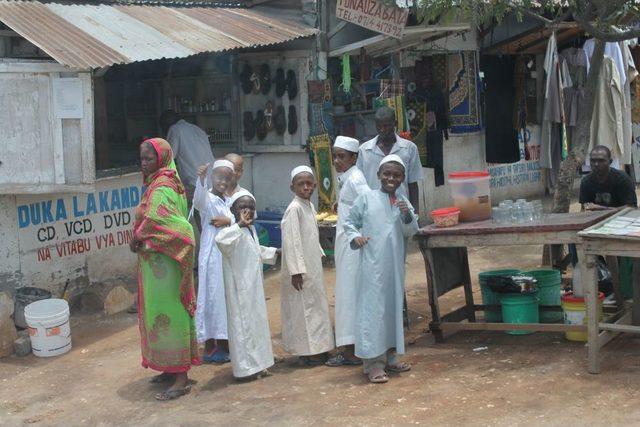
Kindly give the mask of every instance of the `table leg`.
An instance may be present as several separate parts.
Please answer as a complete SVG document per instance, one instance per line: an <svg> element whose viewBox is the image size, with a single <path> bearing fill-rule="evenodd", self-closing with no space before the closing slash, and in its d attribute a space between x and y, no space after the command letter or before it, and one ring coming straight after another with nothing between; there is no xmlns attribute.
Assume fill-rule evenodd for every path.
<svg viewBox="0 0 640 427"><path fill-rule="evenodd" d="M442 330L440 328L440 313L438 299L437 288L435 282L435 278L433 274L433 258L432 251L428 247L426 239L420 240L420 248L424 259L428 293L429 305L430 307L432 320L429 325L430 330L434 336L436 342L440 343L444 341Z"/></svg>
<svg viewBox="0 0 640 427"><path fill-rule="evenodd" d="M632 318L632 325L640 326L640 261L638 258L634 258L633 265L633 295Z"/></svg>
<svg viewBox="0 0 640 427"><path fill-rule="evenodd" d="M471 322L476 322L475 311L475 305L474 303L472 286L468 256L468 248L459 248L462 253L462 257L465 278L464 287L467 316L467 319Z"/></svg>
<svg viewBox="0 0 640 427"><path fill-rule="evenodd" d="M580 261L586 309L587 326L588 336L588 372L595 374L600 373L599 348L600 350L599 335L598 294L596 267L596 256L592 255L586 255L580 246L578 249L578 256Z"/></svg>

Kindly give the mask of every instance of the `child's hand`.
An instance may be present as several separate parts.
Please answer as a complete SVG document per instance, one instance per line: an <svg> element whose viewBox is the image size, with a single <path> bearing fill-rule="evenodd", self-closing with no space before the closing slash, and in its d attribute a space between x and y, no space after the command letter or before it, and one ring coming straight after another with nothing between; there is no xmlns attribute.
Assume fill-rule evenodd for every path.
<svg viewBox="0 0 640 427"><path fill-rule="evenodd" d="M231 221L228 217L222 216L218 217L214 217L210 222L210 224L218 228L225 227L231 225Z"/></svg>
<svg viewBox="0 0 640 427"><path fill-rule="evenodd" d="M248 209L243 209L240 213L240 219L237 224L241 227L246 227L250 226L253 222L253 216L250 210Z"/></svg>
<svg viewBox="0 0 640 427"><path fill-rule="evenodd" d="M200 166L197 173L199 177L203 178L206 176L210 163L207 163L207 164Z"/></svg>
<svg viewBox="0 0 640 427"><path fill-rule="evenodd" d="M299 291L301 291L303 287L303 279L302 274L296 274L291 276L291 283L294 288Z"/></svg>
<svg viewBox="0 0 640 427"><path fill-rule="evenodd" d="M401 213L405 214L409 213L409 206L407 202L403 200L401 200L396 203L396 206L400 209Z"/></svg>
<svg viewBox="0 0 640 427"><path fill-rule="evenodd" d="M370 237L357 237L353 239L353 241L358 248L362 248L363 247L367 244L370 239Z"/></svg>

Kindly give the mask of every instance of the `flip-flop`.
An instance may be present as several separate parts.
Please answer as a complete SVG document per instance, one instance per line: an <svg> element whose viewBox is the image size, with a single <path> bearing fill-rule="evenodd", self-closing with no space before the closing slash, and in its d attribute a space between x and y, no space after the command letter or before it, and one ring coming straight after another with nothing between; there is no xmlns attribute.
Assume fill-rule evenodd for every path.
<svg viewBox="0 0 640 427"><path fill-rule="evenodd" d="M411 365L405 362L401 362L396 364L391 365L387 365L385 369L389 372L393 373L397 373L406 372L411 370Z"/></svg>
<svg viewBox="0 0 640 427"><path fill-rule="evenodd" d="M156 400L160 401L164 401L173 400L180 397L190 393L191 389L191 385L188 385L181 389L167 390L162 392L155 395Z"/></svg>
<svg viewBox="0 0 640 427"><path fill-rule="evenodd" d="M286 81L288 96L289 99L292 100L297 96L298 92L298 88L296 76L294 71L292 70L288 70L286 74Z"/></svg>
<svg viewBox="0 0 640 427"><path fill-rule="evenodd" d="M202 360L207 363L215 363L222 364L230 362L230 357L229 353L222 350L218 349L210 355L203 355Z"/></svg>
<svg viewBox="0 0 640 427"><path fill-rule="evenodd" d="M175 374L167 373L166 372L155 376L151 378L150 383L155 384L169 382L174 380L175 378Z"/></svg>
<svg viewBox="0 0 640 427"><path fill-rule="evenodd" d="M367 375L370 382L379 384L381 383L385 383L389 381L389 378L387 374L383 369L379 368L375 368L370 372Z"/></svg>
<svg viewBox="0 0 640 427"><path fill-rule="evenodd" d="M299 359L302 364L302 365L310 367L313 366L318 366L322 365L326 362L325 361L317 359L313 359L307 356L301 356Z"/></svg>
<svg viewBox="0 0 640 427"><path fill-rule="evenodd" d="M285 74L284 70L281 68L277 68L274 83L275 81L275 93L278 98L282 97L286 91L287 85Z"/></svg>
<svg viewBox="0 0 640 427"><path fill-rule="evenodd" d="M349 366L355 366L362 365L362 360L358 359L359 360L354 360L345 358L343 353L339 353L326 361L325 365L330 367Z"/></svg>
<svg viewBox="0 0 640 427"><path fill-rule="evenodd" d="M288 120L288 131L290 135L291 135L295 134L298 128L297 119L297 115L296 110L294 105L290 105L289 107Z"/></svg>

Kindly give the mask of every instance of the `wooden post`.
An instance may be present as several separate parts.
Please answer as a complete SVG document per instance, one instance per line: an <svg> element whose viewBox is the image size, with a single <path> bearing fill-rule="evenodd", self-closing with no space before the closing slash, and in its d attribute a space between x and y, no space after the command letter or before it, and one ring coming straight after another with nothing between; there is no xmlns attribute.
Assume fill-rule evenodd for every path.
<svg viewBox="0 0 640 427"><path fill-rule="evenodd" d="M632 318L632 325L640 325L640 263L640 259L634 257L633 264L633 273L632 277L633 283L633 295Z"/></svg>
<svg viewBox="0 0 640 427"><path fill-rule="evenodd" d="M94 108L95 120L94 118L95 137L96 168L99 170L110 168L109 153L108 128L107 112L106 89L106 84L103 77L94 77Z"/></svg>
<svg viewBox="0 0 640 427"><path fill-rule="evenodd" d="M419 244L425 263L425 268L426 274L429 305L431 310L432 320L429 325L430 330L433 334L436 342L440 343L444 341L444 339L440 325L440 312L438 302L438 294L437 287L435 283L435 277L433 273L433 258L431 250L428 247L428 242L427 238L419 239Z"/></svg>

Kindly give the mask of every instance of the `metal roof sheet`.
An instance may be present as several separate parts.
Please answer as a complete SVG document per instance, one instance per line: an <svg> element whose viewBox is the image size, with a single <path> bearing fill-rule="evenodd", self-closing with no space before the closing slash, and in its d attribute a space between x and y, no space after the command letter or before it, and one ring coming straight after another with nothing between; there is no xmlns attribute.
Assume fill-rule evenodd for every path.
<svg viewBox="0 0 640 427"><path fill-rule="evenodd" d="M271 45L314 35L317 30L302 23L301 17L288 13L276 12L264 7L256 7L251 9L194 7L187 8L145 5L71 4L45 3L25 1L0 0L0 21L44 51L61 64L75 68L97 68L109 65L164 58L182 58L203 52L219 52L235 49Z"/></svg>

